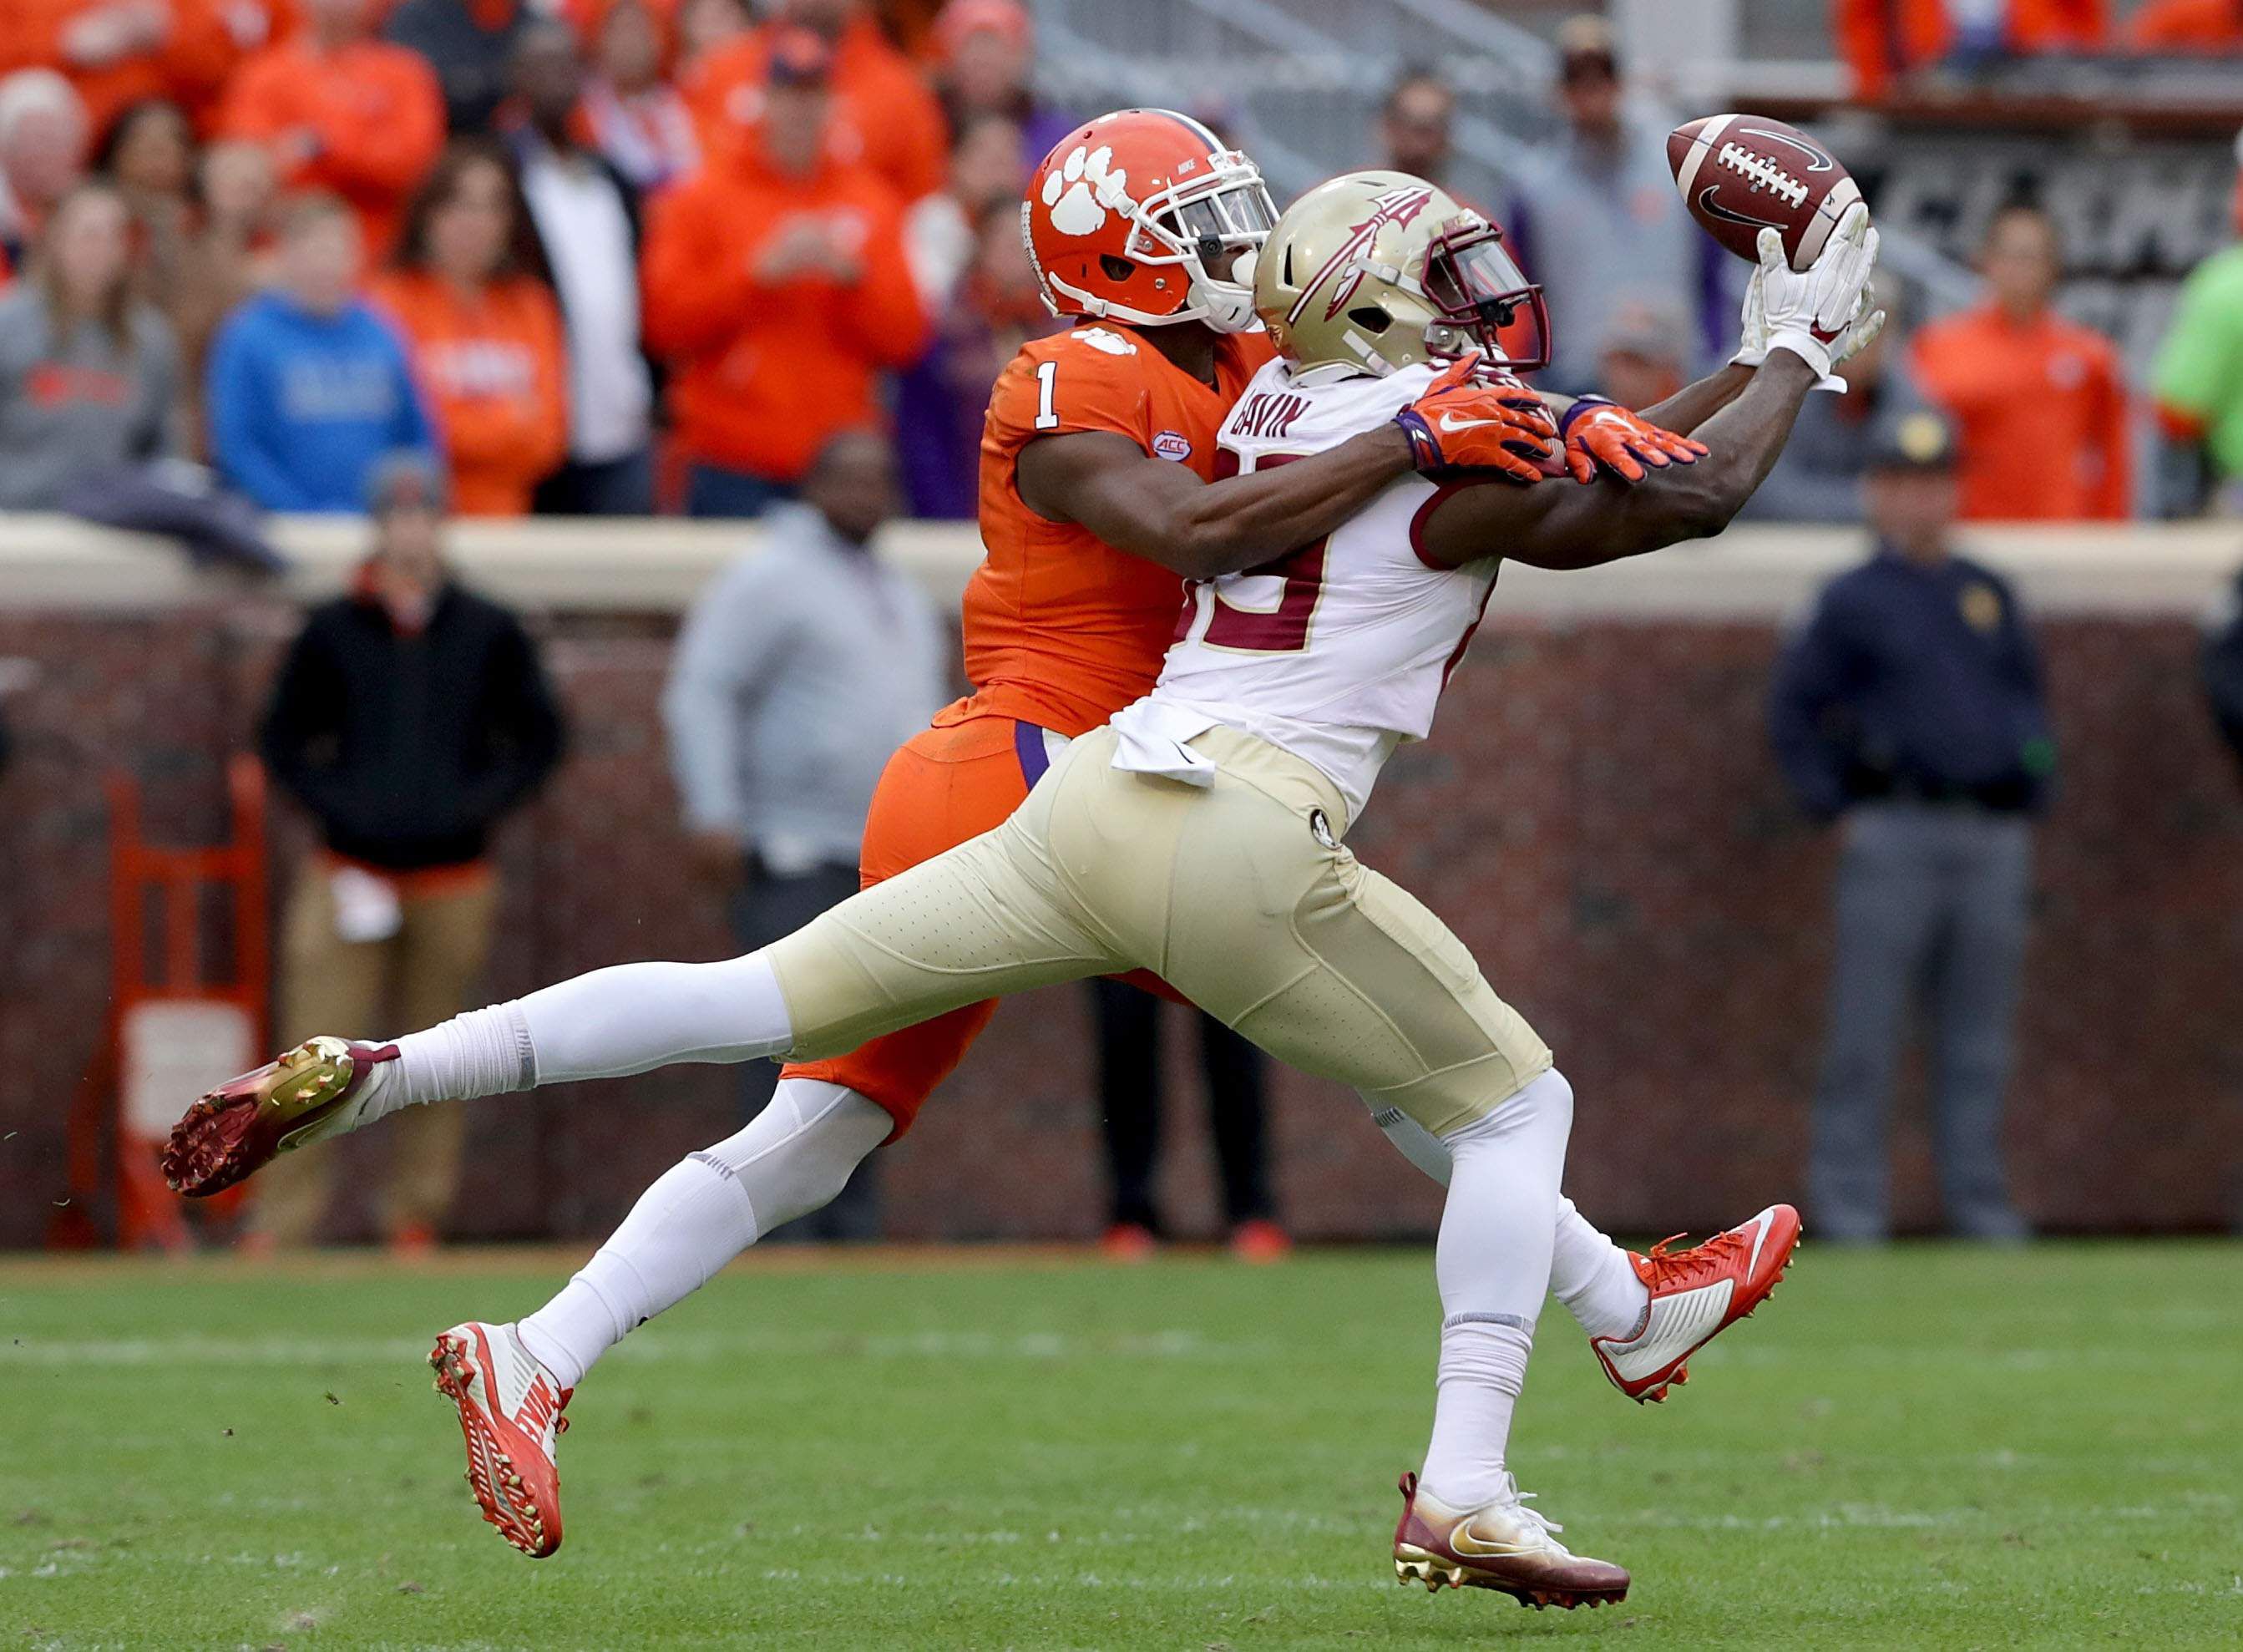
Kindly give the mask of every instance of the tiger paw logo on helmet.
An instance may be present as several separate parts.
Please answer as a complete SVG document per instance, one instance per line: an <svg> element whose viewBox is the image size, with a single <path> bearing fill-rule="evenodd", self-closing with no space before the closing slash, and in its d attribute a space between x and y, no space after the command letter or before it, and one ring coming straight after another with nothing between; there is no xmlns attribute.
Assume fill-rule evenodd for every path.
<svg viewBox="0 0 2243 1652"><path fill-rule="evenodd" d="M1040 193L1055 228L1067 235L1089 235L1104 226L1109 208L1126 213L1136 206L1127 192L1128 172L1112 165L1112 148L1103 145L1094 152L1078 143L1061 165L1047 176Z"/></svg>

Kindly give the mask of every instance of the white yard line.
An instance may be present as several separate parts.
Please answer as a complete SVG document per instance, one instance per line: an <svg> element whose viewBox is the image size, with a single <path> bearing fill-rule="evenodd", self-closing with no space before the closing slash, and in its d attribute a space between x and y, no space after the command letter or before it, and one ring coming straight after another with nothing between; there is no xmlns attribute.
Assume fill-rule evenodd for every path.
<svg viewBox="0 0 2243 1652"><path fill-rule="evenodd" d="M636 1361L708 1363L745 1357L802 1356L833 1359L1044 1363L1061 1359L1248 1361L1275 1357L1275 1349L1251 1343L1212 1343L1190 1330L1173 1328L1148 1332L1081 1337L1060 1332L928 1332L869 1334L770 1330L647 1336L629 1340L617 1349L616 1357ZM160 1365L270 1367L413 1364L425 1359L430 1344L426 1338L222 1338L201 1332L171 1337L45 1339L29 1334L0 1345L0 1371L12 1365L51 1367L135 1367Z"/></svg>

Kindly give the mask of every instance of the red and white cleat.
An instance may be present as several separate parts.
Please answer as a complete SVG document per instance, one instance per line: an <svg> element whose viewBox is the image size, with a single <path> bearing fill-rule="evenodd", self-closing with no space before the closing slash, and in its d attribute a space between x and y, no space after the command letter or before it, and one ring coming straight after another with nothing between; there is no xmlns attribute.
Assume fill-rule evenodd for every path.
<svg viewBox="0 0 2243 1652"><path fill-rule="evenodd" d="M1648 1255L1631 1253L1631 1262L1650 1291L1644 1318L1627 1338L1592 1338L1590 1346L1614 1386L1640 1403L1663 1400L1670 1386L1686 1382L1689 1358L1727 1327L1748 1316L1770 1295L1788 1268L1801 1236L1801 1221L1795 1208L1780 1203L1695 1247L1669 1253L1670 1239L1654 1246Z"/></svg>
<svg viewBox="0 0 2243 1652"><path fill-rule="evenodd" d="M569 1427L563 1412L574 1391L558 1387L549 1371L523 1346L513 1325L468 1321L439 1334L430 1357L437 1390L456 1404L467 1448L467 1479L486 1518L509 1543L534 1559L549 1556L563 1539L556 1456L557 1436Z"/></svg>
<svg viewBox="0 0 2243 1652"><path fill-rule="evenodd" d="M160 1161L170 1188L190 1198L212 1196L242 1181L281 1152L357 1128L371 1073L381 1064L398 1058L395 1045L371 1046L328 1036L313 1038L264 1066L229 1081L199 1098L174 1126Z"/></svg>
<svg viewBox="0 0 2243 1652"><path fill-rule="evenodd" d="M1511 1595L1526 1607L1590 1608L1626 1599L1630 1574L1617 1564L1572 1554L1553 1535L1563 1528L1524 1505L1526 1498L1506 1476L1506 1495L1476 1510L1452 1509L1418 1489L1416 1475L1405 1473L1398 1484L1405 1503L1395 1537L1394 1562L1399 1583L1422 1582L1432 1593L1443 1586L1482 1588Z"/></svg>

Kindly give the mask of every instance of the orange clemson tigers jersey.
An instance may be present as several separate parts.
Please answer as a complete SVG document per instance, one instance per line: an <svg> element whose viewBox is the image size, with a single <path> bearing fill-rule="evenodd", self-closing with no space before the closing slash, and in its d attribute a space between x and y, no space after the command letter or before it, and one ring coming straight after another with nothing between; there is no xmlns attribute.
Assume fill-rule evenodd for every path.
<svg viewBox="0 0 2243 1652"><path fill-rule="evenodd" d="M1275 354L1262 333L1223 335L1216 346L1216 382L1211 386L1172 364L1138 331L1106 320L1027 342L1009 363L993 390L980 452L979 516L987 555L967 585L963 605L965 666L975 694L936 717L938 726L988 714L1013 717L1074 737L1096 726L1153 687L1182 599L1177 574L1108 546L1080 525L1049 522L1027 507L1018 493L1015 469L1020 449L1037 437L1097 430L1122 434L1152 456L1187 464L1204 481L1215 480L1217 432L1249 379Z"/></svg>

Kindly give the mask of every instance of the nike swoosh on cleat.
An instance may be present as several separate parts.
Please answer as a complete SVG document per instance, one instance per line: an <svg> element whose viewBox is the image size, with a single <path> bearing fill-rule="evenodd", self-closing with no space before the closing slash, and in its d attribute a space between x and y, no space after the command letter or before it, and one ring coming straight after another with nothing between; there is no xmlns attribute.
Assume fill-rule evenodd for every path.
<svg viewBox="0 0 2243 1652"><path fill-rule="evenodd" d="M1467 1521L1453 1529L1448 1539L1448 1546L1458 1556L1465 1558L1501 1558L1514 1557L1533 1552L1535 1548L1516 1543L1488 1544L1475 1537Z"/></svg>
<svg viewBox="0 0 2243 1652"><path fill-rule="evenodd" d="M1750 1278L1756 1269L1760 1255L1771 1225L1770 1213L1765 1211L1754 1219L1757 1228L1748 1262L1746 1278Z"/></svg>

